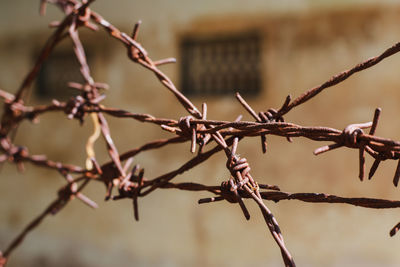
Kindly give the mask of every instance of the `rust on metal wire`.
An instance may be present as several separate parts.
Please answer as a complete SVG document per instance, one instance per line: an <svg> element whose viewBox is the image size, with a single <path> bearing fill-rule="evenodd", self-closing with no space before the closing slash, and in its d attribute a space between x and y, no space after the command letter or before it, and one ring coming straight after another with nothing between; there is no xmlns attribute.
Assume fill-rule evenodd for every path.
<svg viewBox="0 0 400 267"><path fill-rule="evenodd" d="M281 191L277 185L259 184L251 174L251 167L246 158L238 156L239 142L244 138L257 136L261 138L261 148L263 153L267 153L267 135L274 135L283 137L290 141L298 136L326 144L314 151L315 156L339 148L357 149L359 153L359 179L363 181L365 174L365 159L368 154L375 160L367 174L370 180L383 160L397 160L398 164L393 179L393 184L397 187L400 177L400 142L375 135L381 110L377 107L371 122L351 124L342 130L325 127L306 127L285 121L283 117L295 107L305 103L324 90L341 82L358 72L374 66L384 59L400 52L400 43L395 44L381 54L335 76L318 86L307 91L293 100L291 96L287 96L280 108L256 112L237 92L236 97L239 102L255 121L241 121L241 115L234 121L220 121L207 119L207 106L205 102L200 109L177 89L168 77L157 66L176 62L173 58L153 60L143 46L137 40L141 22L135 24L131 35L125 34L89 7L93 1L61 0L40 0L40 14L45 14L47 3L56 4L66 15L61 22L54 22L50 25L56 28L44 46L34 65L23 81L15 95L0 89L0 97L4 102L4 110L0 123L0 162L8 161L17 165L21 171L26 163L57 171L67 182L58 192L57 197L46 209L30 222L14 240L0 254L0 267L5 266L12 253L22 242L28 233L35 229L47 215L54 215L76 197L91 208L96 208L97 204L80 192L91 183L96 181L105 184L105 199L119 200L128 198L132 200L134 219L139 220L139 198L144 197L159 189L171 189L209 192L212 196L198 200L199 204L223 201L238 204L246 220L251 218L245 203L245 199L251 199L257 204L268 228L281 253L284 265L288 267L295 266L294 259L284 243L284 239L276 219L267 206L264 200L277 202L285 200L295 200L314 203L342 203L360 207L377 209L400 208L400 201L369 198L348 198L320 193L290 193ZM104 90L109 88L107 84L96 82L91 75L84 48L80 40L79 29L83 27L95 30L102 29L124 46L129 59L152 72L164 87L172 93L187 112L178 120L166 118L157 118L149 114L139 114L116 108L103 106L102 102L106 96ZM32 155L27 147L13 143L13 134L24 120L35 120L41 115L50 112L64 113L68 119L76 119L81 124L85 124L85 118L90 115L95 125L95 131L89 139L86 146L87 156L86 166L77 166L49 159L44 155ZM47 105L30 106L25 102L27 93L42 65L57 44L65 38L70 38L85 82L81 84L70 82L69 86L79 91L79 95L65 102L54 100ZM132 119L140 122L154 124L162 130L172 134L172 138L155 140L120 154L114 143L105 115L120 118ZM153 178L145 176L145 170L138 165L132 166L133 158L140 153L183 142L190 142L189 148L194 156L178 168ZM173 183L174 178L206 161L222 150L225 154L228 179L214 186L190 182L182 183ZM104 138L109 157L107 162L98 162L93 150L94 143L100 135ZM392 237L400 228L399 223L389 232Z"/></svg>

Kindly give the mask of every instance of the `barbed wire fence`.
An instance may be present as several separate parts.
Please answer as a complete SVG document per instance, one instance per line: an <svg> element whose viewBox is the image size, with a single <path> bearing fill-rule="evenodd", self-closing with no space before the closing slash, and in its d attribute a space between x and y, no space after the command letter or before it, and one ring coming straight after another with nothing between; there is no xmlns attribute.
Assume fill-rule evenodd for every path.
<svg viewBox="0 0 400 267"><path fill-rule="evenodd" d="M400 43L395 44L380 55L369 59L348 70L342 72L320 85L307 91L293 100L289 95L280 108L257 112L237 93L236 98L247 112L253 117L255 121L242 121L240 116L234 121L207 120L207 104L203 103L201 109L197 107L177 89L170 79L157 67L161 65L176 62L173 58L155 61L151 59L144 47L136 41L141 22L136 23L131 35L122 32L90 8L91 0L41 0L40 13L44 16L48 2L57 5L65 14L63 21L50 23L55 30L44 46L35 64L15 94L0 90L0 96L4 101L4 109L0 124L0 162L10 162L15 164L22 170L25 163L29 163L58 172L66 181L65 185L58 190L57 198L40 214L30 222L0 254L0 267L5 266L12 253L23 241L26 236L40 224L45 217L56 214L76 197L89 207L96 208L97 204L81 192L92 182L103 182L106 187L106 200L132 199L135 220L139 220L139 210L138 199L146 196L158 189L176 189L190 191L204 191L210 193L210 197L198 200L199 204L222 201L238 204L246 219L250 220L250 215L243 199L252 199L258 206L268 228L280 250L284 264L288 267L296 266L294 260L286 246L278 224L265 201L297 200L305 202L322 203L341 203L368 208L379 209L400 208L400 201L370 198L349 198L319 193L290 193L281 191L277 185L260 184L252 177L250 166L246 159L238 155L240 141L246 137L260 137L262 153L267 153L267 135L274 135L288 138L303 137L319 142L330 143L315 150L313 154L318 155L342 147L359 150L359 180L363 180L365 176L365 158L368 153L374 160L368 175L370 180L383 160L399 160L393 179L394 186L398 185L400 177L400 142L375 135L381 111L377 108L371 122L351 124L343 130L324 127L306 127L285 121L283 116L296 107L303 104L324 90L341 82L358 72L374 66L384 59L400 52ZM171 92L188 113L179 120L161 118L157 118L149 114L139 114L116 108L107 107L102 104L108 84L94 82L85 55L85 51L80 39L78 30L83 27L94 30L103 29L113 38L126 47L128 56L131 60L152 72L164 87ZM44 155L31 155L27 147L13 143L13 135L23 121L31 121L48 112L64 112L68 119L77 119L82 125L87 116L91 116L95 129L86 144L87 159L84 167L51 160ZM64 102L54 100L48 105L30 106L26 104L26 96L43 63L57 44L65 38L71 38L76 57L80 64L80 71L85 81L83 84L71 82L69 86L78 90L80 94ZM168 139L155 140L120 154L113 142L105 115L120 118L131 118L140 122L156 124L163 130L169 132L174 136ZM193 157L176 169L154 178L146 177L144 169L132 164L134 157L140 153L178 143L189 143ZM230 174L230 178L219 185L211 186L194 182L174 183L175 177L203 163L218 152L224 152L226 156L226 167ZM94 153L94 144L100 136L104 138L110 160L103 163L98 162ZM400 228L400 222L389 232L392 237ZM368 134L363 130L369 128Z"/></svg>

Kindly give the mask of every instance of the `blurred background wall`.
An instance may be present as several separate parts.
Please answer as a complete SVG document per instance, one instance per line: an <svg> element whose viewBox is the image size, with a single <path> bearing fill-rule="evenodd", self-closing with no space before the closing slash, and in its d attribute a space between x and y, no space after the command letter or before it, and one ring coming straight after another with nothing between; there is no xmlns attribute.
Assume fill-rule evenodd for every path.
<svg viewBox="0 0 400 267"><path fill-rule="evenodd" d="M249 33L257 35L258 59L257 64L258 90L245 98L257 111L280 107L287 95L297 96L306 90L325 81L333 75L383 51L400 39L400 6L394 1L334 1L312 0L280 1L193 1L171 0L132 1L124 0L112 1L98 0L91 7L122 30L130 33L135 22L143 20L138 38L153 59L176 57L178 63L161 67L181 89L182 81L183 44L185 40L214 40L219 36L243 36ZM72 201L58 216L47 218L27 239L9 261L10 266L283 266L280 254L255 206L249 202L252 219L246 222L238 206L223 202L199 206L197 200L210 194L160 190L139 201L140 221L134 222L130 201L104 202L104 186L94 183L85 192L100 204L99 210L91 210L78 201ZM299 266L400 266L400 237L389 238L388 232L400 219L400 213L395 210L370 210L342 205L308 204L291 201L268 204L281 226L287 246ZM264 155L261 151L258 138L244 140L240 143L238 152L250 162L253 175L260 183L277 184L286 192L321 192L351 197L376 197L399 199L399 194L391 182L396 166L396 162L384 162L372 180L361 183L358 178L358 151L342 149L316 157L311 152L324 144L297 137L291 145L283 138L269 137L269 151ZM325 126L341 129L352 123L371 121L375 107L382 107L383 111L377 135L400 140L399 106L400 56L395 55L369 70L356 75L338 86L329 89L308 103L295 109L284 118L288 121L307 126ZM152 74L128 60L125 49L101 31L96 33L83 29L81 33L95 79L110 85L104 105L141 113L149 113L158 117L179 119L187 113ZM47 28L48 23L61 18L60 12L50 5L46 17L38 17L39 1L1 0L0 5L0 88L14 93L52 31ZM59 174L28 165L25 174L17 173L14 165L4 164L0 176L0 248L4 249L13 237L56 196L56 190L64 184ZM84 145L92 130L89 119L86 127L80 127L77 122L67 120L64 114L49 114L42 117L40 124L24 123L17 133L16 144L25 144L33 154L45 153L52 159L83 165L85 158ZM122 152L149 141L170 136L155 126L108 117L117 148ZM146 169L146 177L154 177L178 167L191 157L188 143L137 156L134 161ZM236 101L233 92L217 94L194 92L189 98L199 107L203 101L209 105L209 119L232 120L242 113L245 120L253 120ZM225 157L221 154L199 167L178 177L175 181L193 181L213 185L227 179L229 174L225 168ZM41 82L55 84L45 78L65 72L75 78L69 67L73 65L71 43L66 39L54 52ZM39 80L30 96L31 103L46 103L54 96L58 98L68 97L59 92L41 92ZM100 141L96 148L101 163L109 159ZM368 157L367 167L373 163Z"/></svg>

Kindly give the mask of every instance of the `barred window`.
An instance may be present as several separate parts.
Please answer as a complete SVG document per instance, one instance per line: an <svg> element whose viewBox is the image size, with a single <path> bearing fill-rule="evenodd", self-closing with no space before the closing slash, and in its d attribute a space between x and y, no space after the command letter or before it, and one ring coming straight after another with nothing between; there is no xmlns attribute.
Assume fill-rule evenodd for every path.
<svg viewBox="0 0 400 267"><path fill-rule="evenodd" d="M205 38L187 38L182 41L181 46L181 57L182 63L181 68L181 83L182 91L188 95L231 95L235 92L239 92L244 95L255 95L261 91L261 77L260 73L261 61L261 44L259 34L240 34L228 36Z"/></svg>
<svg viewBox="0 0 400 267"><path fill-rule="evenodd" d="M83 83L84 80L80 72L80 65L73 51L54 51L43 64L38 76L36 87L37 85L36 96L42 99L49 99L66 100L73 95L79 94L77 91L68 87L68 82L74 82ZM87 60L90 60L89 56Z"/></svg>

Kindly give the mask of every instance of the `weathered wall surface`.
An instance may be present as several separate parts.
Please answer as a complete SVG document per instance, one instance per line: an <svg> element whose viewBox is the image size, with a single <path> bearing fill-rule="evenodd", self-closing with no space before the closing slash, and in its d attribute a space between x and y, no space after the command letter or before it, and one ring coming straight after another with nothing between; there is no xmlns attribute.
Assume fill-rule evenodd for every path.
<svg viewBox="0 0 400 267"><path fill-rule="evenodd" d="M237 1L98 1L92 7L126 32L130 32L134 21L143 20L139 39L153 58L178 57L178 64L161 67L179 85L179 41L183 36L256 30L261 34L263 42L263 91L259 96L247 99L257 111L280 106L288 93L295 96L365 59L376 55L400 39L399 20L400 7L387 1L327 1ZM103 185L92 185L87 193L101 205L98 211L90 210L75 200L54 218L48 218L15 253L8 266L165 266L281 266L280 255L256 207L251 207L252 220L246 222L237 206L219 203L198 206L197 199L208 195L169 190L157 192L140 200L140 223L133 222L131 202L103 202ZM269 203L283 231L287 245L300 266L399 266L399 237L389 238L388 231L400 218L395 211L366 210L342 205L308 204L293 202ZM280 185L283 190L291 192L322 192L347 196L365 196L398 199L398 192L391 183L396 163L385 162L372 181L358 182L358 151L340 150L316 157L311 153L322 144L299 138L289 145L284 138L269 137L269 152L262 155L258 138L240 142L239 153L250 161L253 175L261 182ZM286 120L303 125L320 125L342 129L348 124L371 120L375 107L383 107L383 112L377 135L400 140L399 106L400 57L397 55L333 88L288 114ZM93 57L92 67L95 79L111 85L104 105L123 108L130 111L177 119L186 114L170 93L161 86L154 76L128 60L124 48L108 39L104 33L91 33L83 31L89 35L83 39ZM50 33L46 28L48 22L58 18L59 13L49 7L49 15L43 18L37 16L37 1L6 1L0 2L0 89L15 91L20 81L31 65L38 50ZM29 166L25 174L17 174L14 166L4 164L0 178L0 249L4 247L19 231L55 197L56 190L63 183L58 174ZM90 120L83 129L74 121L68 121L62 113L43 116L39 125L26 123L20 129L15 142L27 145L32 153L46 153L51 158L79 164L84 163L84 144L91 131ZM151 140L169 135L155 126L110 118L112 134L121 152ZM175 168L190 158L189 147L185 144L138 156L134 161L146 168L146 176L152 177ZM252 120L231 95L224 97L197 97L192 100L197 106L205 101L209 106L209 118L233 120L238 114L244 114L246 120ZM224 155L217 155L213 160L179 177L178 181L197 181L209 184L218 184L227 178ZM98 158L108 159L102 145L98 144ZM58 49L69 49L67 41ZM32 101L39 101L33 93Z"/></svg>

